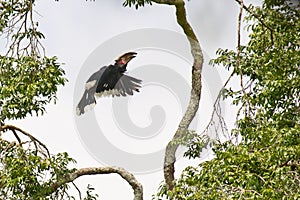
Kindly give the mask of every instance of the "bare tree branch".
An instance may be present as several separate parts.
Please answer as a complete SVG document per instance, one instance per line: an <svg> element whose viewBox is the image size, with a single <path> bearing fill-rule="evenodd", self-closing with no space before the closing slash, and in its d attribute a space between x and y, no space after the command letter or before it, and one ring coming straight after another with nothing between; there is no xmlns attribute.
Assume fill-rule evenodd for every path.
<svg viewBox="0 0 300 200"><path fill-rule="evenodd" d="M153 0L153 2L161 4L174 5L176 8L176 14L177 22L183 30L189 41L192 55L194 59L192 70L192 87L190 99L187 109L183 117L175 134L172 139L168 144L166 148L164 164L164 175L166 186L168 190L172 190L174 186L174 174L175 170L174 165L176 161L175 153L179 145L176 141L183 138L188 132L187 130L197 111L199 106L200 99L202 86L201 83L201 75L203 63L203 56L201 48L198 40L193 30L186 17L185 2L182 0Z"/></svg>
<svg viewBox="0 0 300 200"><path fill-rule="evenodd" d="M79 169L72 173L66 176L62 179L50 186L50 190L48 194L48 195L56 191L60 187L65 184L73 181L81 176L88 175L107 174L116 173L118 174L129 183L134 191L134 200L143 200L143 190L142 185L138 182L134 176L134 175L122 168L118 167L92 167L88 168L85 168Z"/></svg>
<svg viewBox="0 0 300 200"><path fill-rule="evenodd" d="M14 129L12 131L16 139L18 140L19 144L22 142L20 138Z"/></svg>
<svg viewBox="0 0 300 200"><path fill-rule="evenodd" d="M80 192L80 190L74 182L72 182L72 184L77 191L78 193L79 199L82 200L81 190Z"/></svg>
<svg viewBox="0 0 300 200"><path fill-rule="evenodd" d="M243 94L243 98L245 98L246 103L250 106L249 98L248 97L244 84L243 77L242 68L240 64L241 54L241 32L242 16L244 7L244 3L243 0L238 0L240 4L240 8L238 16L238 26L237 35L238 39L237 54L237 65L239 72L240 80L240 84ZM248 113L244 113L247 115L248 115Z"/></svg>
<svg viewBox="0 0 300 200"><path fill-rule="evenodd" d="M15 12L14 15L8 16L10 17L8 26L4 28L2 32L6 34L8 49L5 55L7 57L14 57L18 58L22 56L33 56L36 58L45 57L45 49L40 40L41 40L43 36L38 30L38 23L34 21L33 15L34 11L33 7L34 5L34 0L26 0L21 3L20 7L23 7L20 9L17 7L12 7L12 12ZM12 38L10 43L10 38ZM1 17L1 12L0 15Z"/></svg>
<svg viewBox="0 0 300 200"><path fill-rule="evenodd" d="M36 138L27 132L18 127L11 125L5 125L1 126L0 130L7 131L5 130L9 130L12 131L15 136L17 139L19 143L21 143L21 139L20 138L17 134L16 131L17 131L30 138L30 139L35 145L37 149L37 147L36 143L37 144L44 148L46 152L48 157L50 157L50 153L48 149L45 144L44 144Z"/></svg>
<svg viewBox="0 0 300 200"><path fill-rule="evenodd" d="M219 122L221 125L222 132L224 133L224 131L228 132L227 127L227 126L224 119L221 115L220 110L221 112L221 108L218 107L220 107L219 104L220 101L223 93L223 91L226 87L228 83L229 83L235 72L233 71L229 76L220 90L216 99L213 105L213 111L211 115L211 117L207 125L200 135L202 135L207 132L208 132L209 128L213 125L214 125L214 116L217 115Z"/></svg>
<svg viewBox="0 0 300 200"><path fill-rule="evenodd" d="M238 17L238 32L237 30L238 39L237 56L237 66L239 70L240 81L240 85L242 89L242 91L245 97L246 96L247 96L243 83L243 79L242 70L240 64L241 45L241 26L243 7L244 5L243 0L239 0L240 2L240 9Z"/></svg>

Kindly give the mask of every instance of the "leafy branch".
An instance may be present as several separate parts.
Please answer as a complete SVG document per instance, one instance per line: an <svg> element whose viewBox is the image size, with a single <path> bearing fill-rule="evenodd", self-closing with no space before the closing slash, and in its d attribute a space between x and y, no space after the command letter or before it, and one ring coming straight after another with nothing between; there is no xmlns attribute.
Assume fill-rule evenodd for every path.
<svg viewBox="0 0 300 200"><path fill-rule="evenodd" d="M34 0L26 0L24 1L5 1L1 2L2 6L0 8L1 10L0 19L3 25L0 29L2 33L6 35L7 41L9 47L7 52L5 56L10 57L14 57L19 58L23 56L32 56L36 58L43 57L45 56L45 49L40 40L46 38L38 29L38 22L35 22L33 18L33 13L35 12L33 9L34 4ZM10 37L12 39L10 42Z"/></svg>
<svg viewBox="0 0 300 200"><path fill-rule="evenodd" d="M73 181L81 176L90 175L109 174L114 173L118 174L131 185L134 191L134 200L143 200L143 190L142 186L131 173L120 167L93 167L77 169L69 169L68 164L76 161L68 157L67 153L64 153L56 155L51 155L46 145L29 133L18 127L11 125L4 125L0 127L0 198L5 197L11 197L21 199L36 198L36 199L48 197L52 199L58 199L71 198L68 192L68 183L71 183L79 193L79 198L82 199L80 190L76 186ZM2 134L8 131L12 131L18 143L18 144L3 139ZM95 196L90 193L91 188L89 185L87 193L89 197ZM23 136L30 138L22 140ZM13 183L18 182L18 187Z"/></svg>
<svg viewBox="0 0 300 200"><path fill-rule="evenodd" d="M65 71L60 67L61 63L57 62L57 57L47 57L41 41L45 36L38 29L38 23L34 19L34 6L35 0L25 0L21 1L15 0L10 1L0 1L0 36L6 37L7 43L6 53L0 56L0 122L11 119L21 119L27 116L27 114L43 114L45 111L45 105L51 101L56 99L56 94L58 86L65 84L67 80L64 77Z"/></svg>
<svg viewBox="0 0 300 200"><path fill-rule="evenodd" d="M273 33L274 33L273 29L264 22L263 18L262 18L251 10L252 9L248 7L250 6L246 6L243 2L243 0L235 0L236 2L240 4L241 8L245 9L245 10L258 20L261 24L269 30L271 34L271 40L273 44L273 36L274 38ZM240 12L241 14L241 11Z"/></svg>

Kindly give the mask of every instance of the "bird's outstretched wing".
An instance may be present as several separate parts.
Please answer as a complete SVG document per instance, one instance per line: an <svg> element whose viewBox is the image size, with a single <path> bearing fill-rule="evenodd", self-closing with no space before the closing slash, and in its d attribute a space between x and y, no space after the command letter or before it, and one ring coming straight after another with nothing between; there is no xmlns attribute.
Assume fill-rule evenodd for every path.
<svg viewBox="0 0 300 200"><path fill-rule="evenodd" d="M125 94L122 96L129 95L133 95L133 91L139 92L139 88L141 87L141 83L142 81L133 77L125 75L123 75L119 80L116 85L115 88L117 90L121 92L119 93Z"/></svg>
<svg viewBox="0 0 300 200"><path fill-rule="evenodd" d="M89 78L85 85L85 90L83 95L76 109L76 114L79 115L83 114L89 110L90 110L96 105L96 101L95 97L113 96L120 96L133 95L133 91L139 92L139 88L141 87L141 83L142 81L133 77L124 74L118 79L116 83L113 83L109 81L103 83L103 77L101 80L101 78L103 74L107 67L103 67Z"/></svg>
<svg viewBox="0 0 300 200"><path fill-rule="evenodd" d="M97 86L100 79L102 75L106 68L107 67L102 67L99 71L95 72L87 81L85 84L85 88L84 93L81 99L76 108L76 114L79 115L83 114L87 111L92 109L95 106L96 102L95 95Z"/></svg>
<svg viewBox="0 0 300 200"><path fill-rule="evenodd" d="M120 96L133 95L133 91L139 92L139 88L142 86L140 85L142 81L138 79L126 75L122 75L118 80L116 84L112 87L108 89L103 89L103 86L101 89L103 90L98 90L99 89L98 87L95 95L95 96L99 98L99 97L110 96Z"/></svg>

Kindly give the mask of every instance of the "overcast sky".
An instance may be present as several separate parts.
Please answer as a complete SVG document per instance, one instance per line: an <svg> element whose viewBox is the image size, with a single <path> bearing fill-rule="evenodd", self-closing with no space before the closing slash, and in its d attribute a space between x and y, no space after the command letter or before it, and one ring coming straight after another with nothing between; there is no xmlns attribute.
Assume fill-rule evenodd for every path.
<svg viewBox="0 0 300 200"><path fill-rule="evenodd" d="M34 135L46 144L52 153L67 152L79 162L74 167L103 166L106 161L101 162L101 155L91 151L83 136L89 137L89 132L78 131L77 119L74 115L74 107L83 90L83 85L88 76L104 65L110 64L121 52L134 50L138 52L137 58L128 65L128 74L135 75L144 80L144 86L139 94L112 103L111 98L99 100L94 112L98 125L102 129L104 136L111 145L130 155L149 155L154 152L162 151L174 132L184 110L189 91L184 91L189 87L191 56L183 54L179 55L180 50L186 48L181 41L174 40L178 35L184 37L180 28L176 23L173 7L154 4L137 10L133 8L123 8L121 0L98 0L94 1L74 0L61 0L57 3L53 0L37 1L35 20L39 21L41 31L45 34L46 38L43 42L48 56L57 56L61 62L66 63L63 67L69 81L65 87L59 88L57 105L50 104L47 108L47 114L41 117L29 117L22 121L10 122L21 127ZM210 67L207 64L209 58L215 58L215 51L219 48L226 48L233 49L236 44L236 34L238 7L234 0L192 0L186 3L188 18L198 37L202 48L206 55L206 68ZM92 184L100 195L101 199L133 199L133 192L128 184L116 175L101 175L97 176L80 178L76 181L84 190L88 182ZM201 130L210 115L213 97L226 78L226 74L223 70L211 69L204 78L205 84L195 130ZM145 199L151 199L151 195L155 193L163 177L162 170L155 167L149 169L142 163L132 163L126 167L135 170L137 178L143 185L144 189ZM156 122L163 122L161 128L154 133L144 132L151 135L147 138L132 137L125 134L120 124L125 123L125 118L117 119L122 113L123 100L129 106L124 109L133 124L137 127L147 127ZM166 71L157 72L168 81L176 83L175 77L179 74L184 78L183 82L174 85L160 82L155 83L156 77L158 81L163 81L159 76L142 74L145 66L152 67L163 66ZM177 175L189 162L183 158L176 165ZM115 159L112 164L118 163L121 158L103 149L103 153ZM163 33L170 31L170 37L150 34L149 30ZM119 105L116 118L112 113L113 106ZM95 149L102 145L102 141L94 141ZM171 45L170 49L165 49L161 47L165 42ZM187 84L182 91L176 92L177 87ZM210 159L212 155L206 153L202 159ZM146 43L151 40L158 43L152 46ZM247 5L251 2L257 3L261 1L245 1ZM244 35L243 42L248 39ZM129 41L121 40L128 37ZM213 73L219 73L214 78ZM217 84L212 87L208 84ZM147 160L152 164L152 159ZM133 47L128 43L134 43ZM182 94L185 98L181 99ZM128 158L130 162L134 162Z"/></svg>

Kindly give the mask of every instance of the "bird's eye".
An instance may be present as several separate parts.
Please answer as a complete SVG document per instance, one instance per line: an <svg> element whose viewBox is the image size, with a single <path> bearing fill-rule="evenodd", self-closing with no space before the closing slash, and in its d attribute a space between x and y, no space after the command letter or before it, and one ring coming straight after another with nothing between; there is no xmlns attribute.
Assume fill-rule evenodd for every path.
<svg viewBox="0 0 300 200"><path fill-rule="evenodd" d="M124 60L120 60L120 62L118 62L122 65L125 64Z"/></svg>

